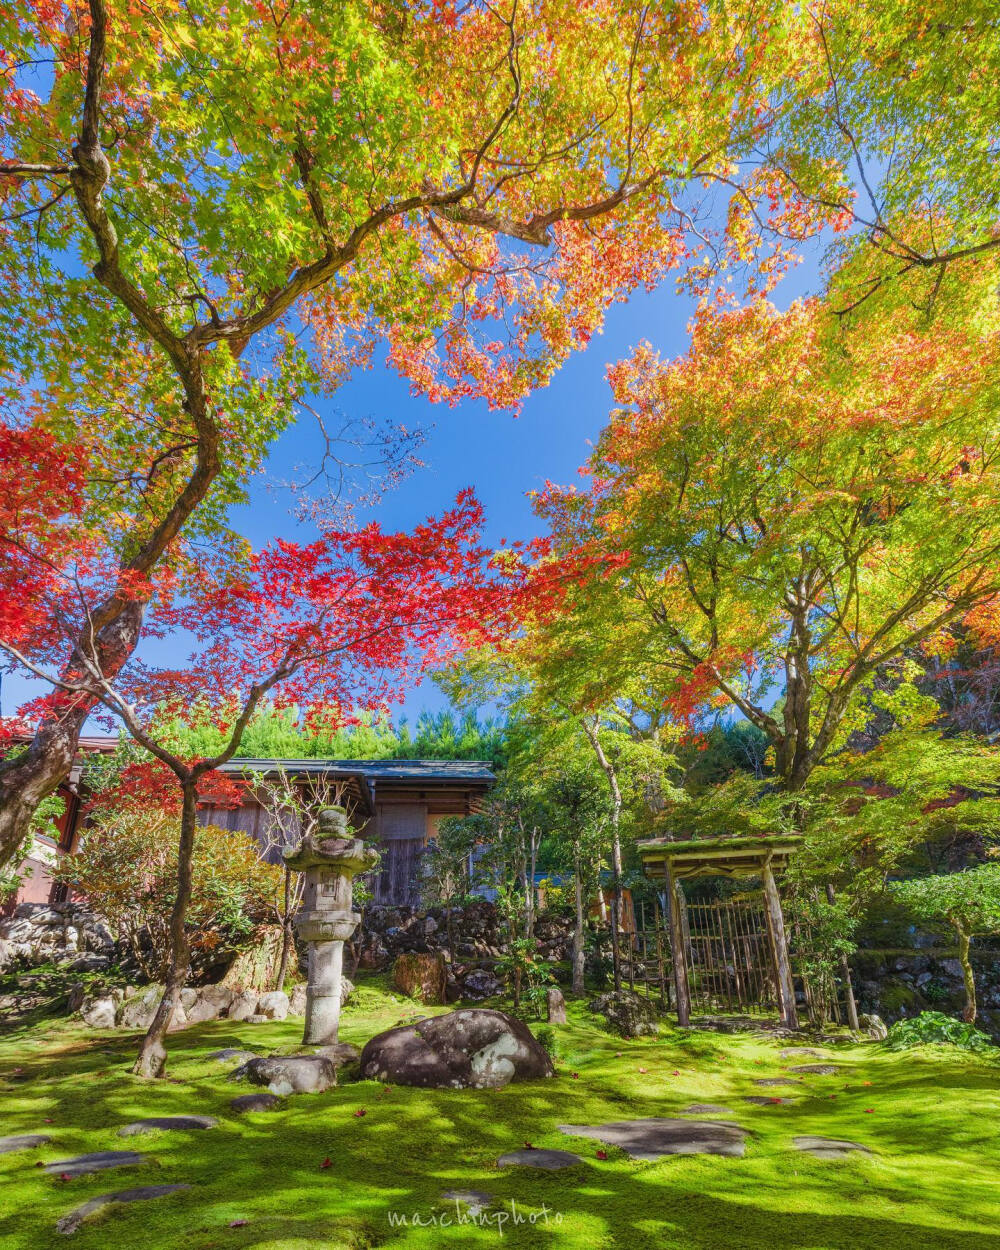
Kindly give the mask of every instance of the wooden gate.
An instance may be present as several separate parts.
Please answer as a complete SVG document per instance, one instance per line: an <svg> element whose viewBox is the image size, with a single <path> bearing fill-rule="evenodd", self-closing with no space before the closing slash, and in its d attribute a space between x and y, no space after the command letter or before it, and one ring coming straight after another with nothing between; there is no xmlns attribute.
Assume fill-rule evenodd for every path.
<svg viewBox="0 0 1000 1250"><path fill-rule="evenodd" d="M777 1009L774 967L765 909L761 898L743 897L708 903L687 903L680 920L685 943L691 1008L699 1014L773 1015ZM640 986L658 995L665 1006L670 1004L670 976L671 954L669 928L659 905L642 902L637 905L637 928L631 950L626 956L624 969L632 988Z"/></svg>

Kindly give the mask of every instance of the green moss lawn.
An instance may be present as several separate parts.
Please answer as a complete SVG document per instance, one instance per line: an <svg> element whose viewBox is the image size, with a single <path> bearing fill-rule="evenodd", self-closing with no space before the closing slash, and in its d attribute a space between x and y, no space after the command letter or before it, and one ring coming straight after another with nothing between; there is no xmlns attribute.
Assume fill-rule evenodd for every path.
<svg viewBox="0 0 1000 1250"><path fill-rule="evenodd" d="M72 1245L84 1250L149 1250L183 1246L195 1250L360 1250L364 1247L533 1246L586 1250L643 1248L817 1250L840 1247L918 1250L1000 1250L999 1067L940 1047L892 1054L875 1045L827 1047L843 1070L798 1081L793 1105L752 1106L744 1095L786 1093L752 1085L806 1059L780 1059L782 1043L757 1036L721 1036L662 1028L660 1038L625 1043L604 1033L582 1007L573 1006L570 1025L558 1030L557 1079L494 1092L417 1090L346 1081L326 1094L293 1096L279 1112L235 1116L227 1102L249 1088L226 1080L230 1067L207 1057L219 1047L296 1048L301 1021L264 1026L218 1022L172 1035L169 1079L149 1084L127 1074L135 1035L92 1032L67 1021L43 1023L0 1039L1 1134L48 1132L53 1142L39 1149L0 1156L0 1247L13 1250ZM556 1125L676 1114L692 1102L720 1103L751 1133L744 1159L692 1155L639 1163L590 1139L569 1139ZM108 1208L68 1238L54 1231L58 1218L95 1195L135 1185L189 1183L192 1189L158 1200ZM368 985L344 1014L342 1038L358 1044L413 1012L412 1006ZM62 1181L35 1165L80 1153L125 1148L146 1152L146 1164ZM440 1196L448 1189L486 1190L509 1218L502 1229L432 1222L456 1210ZM494 1166L499 1154L526 1144L576 1150L584 1164L555 1174ZM209 1130L117 1138L118 1127L137 1118L188 1113L218 1116L219 1125ZM791 1138L800 1134L852 1139L875 1152L831 1163L794 1151ZM391 1227L389 1211L421 1218L422 1226Z"/></svg>

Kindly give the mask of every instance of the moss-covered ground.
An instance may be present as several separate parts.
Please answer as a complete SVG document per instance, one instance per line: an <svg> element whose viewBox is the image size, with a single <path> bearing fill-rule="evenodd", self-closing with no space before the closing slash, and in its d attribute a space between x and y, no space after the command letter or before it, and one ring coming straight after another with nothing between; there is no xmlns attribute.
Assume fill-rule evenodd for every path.
<svg viewBox="0 0 1000 1250"><path fill-rule="evenodd" d="M781 1060L782 1042L757 1035L724 1036L662 1028L660 1038L626 1042L605 1034L583 1006L573 1005L558 1038L556 1080L510 1086L502 1091L427 1091L348 1081L323 1094L292 1097L281 1111L238 1117L227 1106L245 1088L227 1081L229 1068L208 1056L220 1047L295 1048L302 1021L257 1025L215 1022L171 1035L169 1078L151 1084L127 1074L136 1036L95 1032L65 1020L39 1023L0 1039L1 1134L48 1132L53 1141L38 1150L0 1155L0 1245L6 1250L36 1250L70 1244L85 1250L152 1250L181 1246L196 1250L361 1250L366 1247L509 1246L578 1250L664 1248L727 1250L870 1250L1000 1250L999 1066L941 1047L893 1054L874 1044L827 1047L842 1070L835 1076L808 1076L797 1083L792 1104L750 1105L743 1096L787 1092L753 1086L754 1078L780 1076L799 1059ZM640 1163L595 1141L563 1136L557 1125L676 1114L692 1102L720 1103L752 1133L743 1159L693 1155ZM343 1017L342 1038L359 1044L414 1010L376 985L362 988ZM97 1194L138 1185L188 1183L192 1188L166 1198L106 1209L68 1239L54 1231L59 1217ZM35 1164L77 1154L123 1147L145 1151L146 1164L63 1181ZM495 1167L498 1155L526 1144L576 1150L584 1163L557 1173ZM219 1126L206 1131L152 1134L123 1141L116 1129L135 1118L186 1113L217 1115ZM869 1146L874 1153L825 1162L794 1150L792 1138L800 1133L850 1139ZM449 1189L485 1190L496 1199L491 1224L457 1224L455 1207L440 1198Z"/></svg>

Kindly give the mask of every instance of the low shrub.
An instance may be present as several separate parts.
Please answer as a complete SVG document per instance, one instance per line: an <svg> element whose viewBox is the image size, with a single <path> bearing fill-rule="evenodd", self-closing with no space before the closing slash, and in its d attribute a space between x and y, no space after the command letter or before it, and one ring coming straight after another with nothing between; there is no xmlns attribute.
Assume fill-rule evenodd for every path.
<svg viewBox="0 0 1000 1250"><path fill-rule="evenodd" d="M885 1044L889 1049L900 1050L923 1044L947 1044L971 1051L996 1051L991 1039L972 1024L938 1012L924 1012L915 1017L898 1021L889 1029Z"/></svg>

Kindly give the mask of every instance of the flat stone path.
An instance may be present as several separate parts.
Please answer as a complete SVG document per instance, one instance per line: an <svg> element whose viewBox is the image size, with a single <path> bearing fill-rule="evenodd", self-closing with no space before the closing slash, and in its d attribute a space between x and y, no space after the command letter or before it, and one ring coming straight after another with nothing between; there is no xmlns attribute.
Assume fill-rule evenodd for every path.
<svg viewBox="0 0 1000 1250"><path fill-rule="evenodd" d="M132 1151L103 1151L83 1155L68 1159L45 1164L45 1170L47 1174L78 1176L112 1168L134 1165L145 1162L145 1155Z"/></svg>
<svg viewBox="0 0 1000 1250"><path fill-rule="evenodd" d="M794 1103L795 1099L790 1097L755 1095L744 1096L744 1101L753 1105L763 1106Z"/></svg>
<svg viewBox="0 0 1000 1250"><path fill-rule="evenodd" d="M683 1109L682 1114L722 1114L733 1115L734 1113L731 1108L715 1104L705 1103L694 1103Z"/></svg>
<svg viewBox="0 0 1000 1250"><path fill-rule="evenodd" d="M194 1115L195 1116L152 1117L134 1122L124 1126L118 1132L119 1137L129 1137L152 1131L184 1131L209 1129L216 1126L218 1122L214 1117Z"/></svg>
<svg viewBox="0 0 1000 1250"><path fill-rule="evenodd" d="M526 1148L504 1154L498 1161L498 1166L526 1166L546 1170L556 1170L577 1165L583 1162L580 1156L570 1152L550 1149L530 1149Z"/></svg>
<svg viewBox="0 0 1000 1250"><path fill-rule="evenodd" d="M74 1234L89 1216L108 1205L118 1203L124 1204L158 1198L180 1191L191 1189L189 1184L174 1184L137 1187L98 1196L81 1205L59 1220L56 1226L58 1232L62 1234Z"/></svg>
<svg viewBox="0 0 1000 1250"><path fill-rule="evenodd" d="M483 1191L471 1190L449 1190L442 1194L442 1200L457 1203L465 1207L470 1215L476 1216L493 1205L494 1199L492 1195Z"/></svg>
<svg viewBox="0 0 1000 1250"><path fill-rule="evenodd" d="M825 1052L813 1048L805 1047L792 1047L783 1049L779 1052L781 1058L785 1059L799 1057L808 1057L822 1059L829 1057Z"/></svg>
<svg viewBox="0 0 1000 1250"><path fill-rule="evenodd" d="M22 1150L31 1149L44 1145L51 1141L50 1136L39 1134L24 1134L0 1137L0 1154L4 1154Z"/></svg>
<svg viewBox="0 0 1000 1250"><path fill-rule="evenodd" d="M840 1070L838 1066L831 1064L806 1064L792 1067L788 1070L791 1072L814 1075L836 1075Z"/></svg>
<svg viewBox="0 0 1000 1250"><path fill-rule="evenodd" d="M844 1158L852 1152L857 1152L869 1154L873 1153L868 1147L848 1140L830 1139L814 1136L798 1136L792 1139L795 1148L821 1159L831 1160Z"/></svg>
<svg viewBox="0 0 1000 1250"><path fill-rule="evenodd" d="M760 1087L773 1087L788 1086L796 1083L790 1078L786 1077L780 1078L757 1078L753 1080L753 1084Z"/></svg>
<svg viewBox="0 0 1000 1250"><path fill-rule="evenodd" d="M745 1139L749 1131L734 1123L721 1121L699 1121L664 1118L647 1118L629 1121L615 1122L594 1126L560 1125L559 1130L569 1135L590 1137L623 1149L632 1157L643 1160L655 1160L666 1155L689 1154L710 1154L742 1158L745 1151Z"/></svg>
<svg viewBox="0 0 1000 1250"><path fill-rule="evenodd" d="M277 1110L285 1105L285 1100L271 1093L257 1093L239 1096L232 1099L229 1104L230 1108L239 1115L251 1112L270 1111Z"/></svg>

